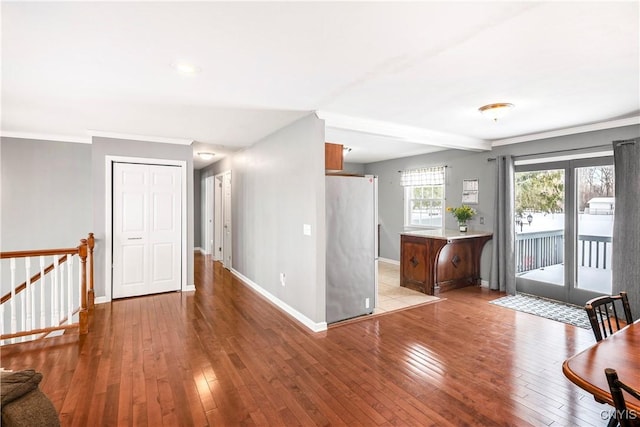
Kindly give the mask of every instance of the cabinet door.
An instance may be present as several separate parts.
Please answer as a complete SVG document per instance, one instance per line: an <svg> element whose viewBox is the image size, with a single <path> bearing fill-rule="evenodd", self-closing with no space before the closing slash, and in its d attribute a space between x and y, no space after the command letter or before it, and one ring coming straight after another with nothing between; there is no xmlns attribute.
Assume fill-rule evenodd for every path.
<svg viewBox="0 0 640 427"><path fill-rule="evenodd" d="M413 285L413 288L419 287L422 289L415 289L425 293L425 286L427 279L428 268L426 262L426 245L420 243L406 242L402 242L402 268L404 279L406 285Z"/></svg>
<svg viewBox="0 0 640 427"><path fill-rule="evenodd" d="M325 143L325 169L338 171L343 170L343 147L341 144Z"/></svg>
<svg viewBox="0 0 640 427"><path fill-rule="evenodd" d="M479 256L474 253L474 241L464 241L464 242L448 244L441 251L439 255L436 282L453 281L463 279L468 279L472 281L477 273L475 270L475 257Z"/></svg>

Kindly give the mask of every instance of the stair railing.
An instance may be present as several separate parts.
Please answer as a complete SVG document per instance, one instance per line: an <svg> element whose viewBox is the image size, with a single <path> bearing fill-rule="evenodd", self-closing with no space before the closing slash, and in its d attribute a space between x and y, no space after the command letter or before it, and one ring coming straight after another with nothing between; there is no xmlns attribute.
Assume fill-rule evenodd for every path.
<svg viewBox="0 0 640 427"><path fill-rule="evenodd" d="M0 344L4 344L43 338L56 331L64 331L77 328L80 334L86 334L88 330L88 311L93 308L94 301L93 278L93 250L96 243L92 232L87 239L81 239L79 247L70 248L1 252L0 257L5 268L8 260L11 290L0 298ZM32 275L32 265L38 273ZM7 272L1 275L4 281ZM89 262L89 272L87 272L87 262ZM51 263L47 267L48 259Z"/></svg>

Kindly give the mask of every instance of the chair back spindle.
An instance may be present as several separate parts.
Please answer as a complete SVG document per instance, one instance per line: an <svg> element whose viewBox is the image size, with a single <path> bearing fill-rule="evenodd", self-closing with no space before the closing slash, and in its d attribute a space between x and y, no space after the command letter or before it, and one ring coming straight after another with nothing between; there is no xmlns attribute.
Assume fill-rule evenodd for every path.
<svg viewBox="0 0 640 427"><path fill-rule="evenodd" d="M610 368L606 368L605 373L614 405L615 409L615 418L621 427L635 427L640 426L640 414L627 408L625 396L623 391L634 397L636 399L640 400L640 390L635 389L621 381L618 377L616 370Z"/></svg>
<svg viewBox="0 0 640 427"><path fill-rule="evenodd" d="M618 295L602 296L589 300L585 305L585 311L587 312L594 334L596 341L600 341L621 329L627 325L633 323L633 320L626 292L622 292ZM625 322L621 322L621 315L624 315L623 320Z"/></svg>

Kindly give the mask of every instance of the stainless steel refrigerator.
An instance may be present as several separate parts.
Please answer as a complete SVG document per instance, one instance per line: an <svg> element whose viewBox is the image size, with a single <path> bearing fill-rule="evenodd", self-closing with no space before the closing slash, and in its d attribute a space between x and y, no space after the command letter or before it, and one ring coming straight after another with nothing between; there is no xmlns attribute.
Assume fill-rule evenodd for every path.
<svg viewBox="0 0 640 427"><path fill-rule="evenodd" d="M333 323L371 313L376 305L378 278L378 250L377 177L367 175L363 177L341 176L326 176L326 228L327 236L326 259L326 322Z"/></svg>

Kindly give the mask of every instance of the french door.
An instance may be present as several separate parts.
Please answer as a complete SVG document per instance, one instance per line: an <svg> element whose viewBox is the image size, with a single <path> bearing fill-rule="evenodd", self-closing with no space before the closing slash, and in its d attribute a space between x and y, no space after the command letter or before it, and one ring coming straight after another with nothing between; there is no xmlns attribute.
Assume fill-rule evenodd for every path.
<svg viewBox="0 0 640 427"><path fill-rule="evenodd" d="M515 170L516 282L517 291L581 305L593 297L611 293L611 271L613 216L615 208L613 162L612 156L535 164L517 165Z"/></svg>

